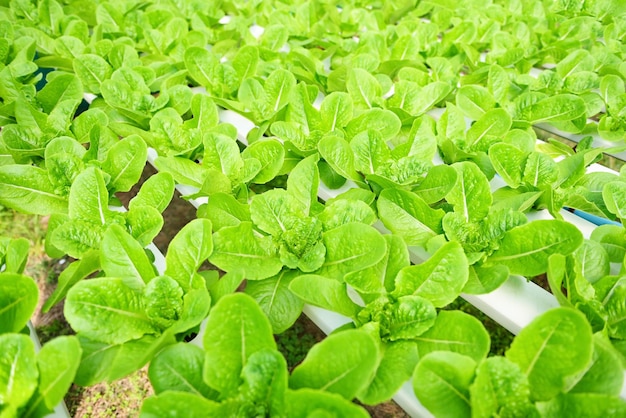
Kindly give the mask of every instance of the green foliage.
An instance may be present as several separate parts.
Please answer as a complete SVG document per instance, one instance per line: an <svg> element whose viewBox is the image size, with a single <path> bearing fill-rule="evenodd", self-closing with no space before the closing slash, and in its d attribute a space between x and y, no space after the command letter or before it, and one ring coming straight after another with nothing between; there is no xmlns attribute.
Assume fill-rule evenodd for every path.
<svg viewBox="0 0 626 418"><path fill-rule="evenodd" d="M0 205L27 213L49 216L46 252L77 259L59 277L59 286L43 306L46 311L67 296L66 315L79 337L60 340L37 355L19 335L37 302L37 287L24 275L25 242L0 240L0 328L6 341L6 366L21 348L19 390L0 397L2 415L41 416L57 402L71 379L82 385L119 378L152 360L156 396L144 405L143 416L361 416L366 412L348 402L354 397L369 405L388 400L411 375L419 398L437 415L516 416L607 415L624 407L616 397L624 342L624 270L611 270L610 263L624 264L626 237L622 225L602 225L586 241L561 211L567 207L621 222L626 214L624 176L589 170L607 148L592 148L606 140L616 143L610 152L621 152L626 128L624 37L626 8L618 1L426 2L289 2L103 2L3 1L0 23ZM437 313L463 293L487 295L516 273L530 278L544 273L562 309L546 313L522 331L504 357L485 358L491 344L482 325L459 311ZM307 302L349 317L353 323L315 347L290 378L270 334L288 331ZM186 198L202 203L197 216L172 241L164 263L147 248L163 226L162 214L173 197L175 182ZM576 150L557 142L538 143L535 127L582 135ZM149 159L158 168L121 213L117 194L134 188ZM213 307L204 339L205 351L176 343L205 319ZM227 274L198 271L207 260ZM556 219L536 221L531 213L545 210ZM73 355L54 364L63 348ZM179 372L179 379L167 379L170 368ZM241 287L247 295L230 295Z"/></svg>

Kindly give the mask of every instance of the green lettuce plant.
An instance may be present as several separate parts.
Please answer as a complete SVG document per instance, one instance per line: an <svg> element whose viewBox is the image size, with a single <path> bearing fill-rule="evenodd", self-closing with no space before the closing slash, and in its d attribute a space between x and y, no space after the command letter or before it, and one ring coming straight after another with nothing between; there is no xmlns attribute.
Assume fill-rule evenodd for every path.
<svg viewBox="0 0 626 418"><path fill-rule="evenodd" d="M289 282L298 275L313 272L324 274L340 279L349 272L365 268L376 263L383 257L385 242L379 232L370 225L376 220L375 213L367 202L357 199L338 199L323 206L317 200L317 191L319 180L316 154L299 162L289 176L286 189L275 189L253 196L248 207L225 195L215 195L201 212L217 226L213 238L215 247L209 261L228 273L241 273L248 281L246 291L254 296L268 315L276 332L281 332L293 324L301 312L302 304L288 289Z"/></svg>
<svg viewBox="0 0 626 418"><path fill-rule="evenodd" d="M374 371L378 360L377 349L373 339L365 332L355 330L340 332L315 345L301 364L289 375L285 360L276 348L271 325L259 307L250 296L239 293L222 297L209 314L203 341L204 350L196 345L180 343L169 347L160 352L151 363L149 370L150 380L157 395L144 400L141 417L167 416L179 413L194 417L210 415L304 417L314 414L329 414L333 416L369 416L363 408L349 401Z"/></svg>
<svg viewBox="0 0 626 418"><path fill-rule="evenodd" d="M497 413L512 416L543 416L554 417L572 414L597 416L619 414L626 409L626 403L619 396L623 382L623 377L618 356L601 334L593 334L590 326L582 313L570 308L555 308L536 318L517 335L505 355L476 360L461 354L445 351L432 352L420 359L413 375L413 386L419 401L436 416L492 416Z"/></svg>
<svg viewBox="0 0 626 418"><path fill-rule="evenodd" d="M33 331L26 325L36 309L39 297L39 290L33 279L23 274L29 249L28 241L24 239L11 239L3 236L0 241L0 302L0 414L4 417L43 417L48 415L63 399L75 377L82 349L76 336L58 337L48 342L40 350L29 334Z"/></svg>
<svg viewBox="0 0 626 418"><path fill-rule="evenodd" d="M209 256L213 249L210 220L198 219L186 225L173 239L166 254L164 271L157 271L140 243L120 226L115 224L108 227L104 233L99 260L104 276L74 283L67 293L64 309L64 314L80 340L83 353L75 382L82 385L91 385L101 381L111 381L121 378L145 365L162 347L175 343L177 338L183 338L187 332L196 328L206 316L212 303L205 278L198 273L198 268Z"/></svg>

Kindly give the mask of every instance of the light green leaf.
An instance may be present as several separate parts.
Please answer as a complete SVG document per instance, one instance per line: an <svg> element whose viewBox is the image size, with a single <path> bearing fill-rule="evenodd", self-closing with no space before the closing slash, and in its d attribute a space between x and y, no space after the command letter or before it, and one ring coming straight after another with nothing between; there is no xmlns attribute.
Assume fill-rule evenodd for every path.
<svg viewBox="0 0 626 418"><path fill-rule="evenodd" d="M131 187L137 183L145 166L147 157L147 146L143 139L137 135L131 135L119 141L110 148L106 159L102 164L102 170L111 176L111 180L108 183L108 189L112 192L120 191L125 192L129 191Z"/></svg>
<svg viewBox="0 0 626 418"><path fill-rule="evenodd" d="M439 138L447 138L451 140L456 140L464 137L466 128L465 118L459 108L448 101L446 104L446 109L437 122L437 133Z"/></svg>
<svg viewBox="0 0 626 418"><path fill-rule="evenodd" d="M495 107L496 100L490 91L484 87L479 85L469 84L471 85L464 85L457 90L456 97L456 104L461 111L468 117L474 120L478 120L487 112Z"/></svg>
<svg viewBox="0 0 626 418"><path fill-rule="evenodd" d="M457 353L445 351L436 351L421 358L414 372L412 382L415 393L419 401L433 414L438 417L454 417L458 418L471 416L470 397L469 388L475 374L476 362L469 357Z"/></svg>
<svg viewBox="0 0 626 418"><path fill-rule="evenodd" d="M524 168L523 181L535 187L550 185L556 181L558 177L558 167L552 158L545 154L538 152L532 152L528 157Z"/></svg>
<svg viewBox="0 0 626 418"><path fill-rule="evenodd" d="M456 184L457 174L456 170L452 167L444 164L444 165L433 166L433 167L429 169L427 174L423 181L418 186L413 189L414 193L430 205L440 201L445 197Z"/></svg>
<svg viewBox="0 0 626 418"><path fill-rule="evenodd" d="M274 334L279 334L285 331L293 325L302 312L304 301L290 290L290 283L298 276L299 272L292 270L283 270L277 275L273 277L257 281L251 281L246 284L245 292L254 298L270 321L272 328Z"/></svg>
<svg viewBox="0 0 626 418"><path fill-rule="evenodd" d="M164 219L157 209L151 206L135 206L126 213L126 225L132 236L140 245L145 246L149 245L151 243L161 230L164 224Z"/></svg>
<svg viewBox="0 0 626 418"><path fill-rule="evenodd" d="M76 107L83 98L83 89L80 80L73 74L61 74L51 80L38 92L36 97L44 112L49 114L64 101L74 102Z"/></svg>
<svg viewBox="0 0 626 418"><path fill-rule="evenodd" d="M410 192L398 189L385 189L381 193L377 201L377 205L379 217L386 227L395 234L401 236L408 245L419 245L424 246L428 240L442 232L441 221L444 215L443 210L430 208L419 196Z"/></svg>
<svg viewBox="0 0 626 418"><path fill-rule="evenodd" d="M411 295L399 297L396 302L389 304L385 310L385 314L380 321L381 333L385 339L390 341L403 340L413 340L420 335L432 327L437 316L436 310L429 300L419 296Z"/></svg>
<svg viewBox="0 0 626 418"><path fill-rule="evenodd" d="M345 178L357 181L362 181L361 176L355 171L354 155L349 143L345 139L333 136L325 136L319 141L318 146L319 152L322 157L332 168L336 172Z"/></svg>
<svg viewBox="0 0 626 418"><path fill-rule="evenodd" d="M211 306L211 296L206 288L201 288L199 289L193 289L184 294L183 299L183 305L182 312L174 323L167 331L172 334L183 333L199 325L206 317Z"/></svg>
<svg viewBox="0 0 626 418"><path fill-rule="evenodd" d="M143 367L163 346L174 344L176 340L167 333L158 338L152 335L147 335L139 339L119 344L110 344L92 340L79 335L80 342L83 352L80 365L75 378L75 383L82 386L90 386L103 381L115 381Z"/></svg>
<svg viewBox="0 0 626 418"><path fill-rule="evenodd" d="M591 240L585 239L580 247L574 252L574 256L580 263L582 275L585 279L591 283L594 283L603 277L608 275L610 271L610 263L608 253L600 243Z"/></svg>
<svg viewBox="0 0 626 418"><path fill-rule="evenodd" d="M391 153L389 147L377 131L368 130L360 133L353 137L350 143L352 149L355 157L355 169L364 174L372 174L376 172L380 166L388 162L391 158Z"/></svg>
<svg viewBox="0 0 626 418"><path fill-rule="evenodd" d="M528 379L519 369L518 365L503 357L491 357L481 362L476 371L476 378L470 387L471 404L473 417L488 418L495 416L531 416L536 415L536 411L529 398L530 394Z"/></svg>
<svg viewBox="0 0 626 418"><path fill-rule="evenodd" d="M212 222L214 230L218 231L224 227L229 226L235 226L244 221L251 221L249 205L240 203L233 195L221 193L216 193L211 196L207 204L200 207L197 216L207 218Z"/></svg>
<svg viewBox="0 0 626 418"><path fill-rule="evenodd" d="M482 323L473 316L460 311L453 311L441 310L433 326L423 334L413 339L417 342L418 353L421 358L432 352L441 351L449 351L467 356L479 362L487 356L490 346L490 337Z"/></svg>
<svg viewBox="0 0 626 418"><path fill-rule="evenodd" d="M493 63L489 69L487 86L489 90L494 97L497 103L504 103L507 98L511 83L509 76L506 70L500 66Z"/></svg>
<svg viewBox="0 0 626 418"><path fill-rule="evenodd" d="M549 400L564 390L567 378L584 370L591 359L592 353L592 339L591 328L585 316L578 311L567 308L555 308L536 318L517 335L506 354L507 358L517 364L529 380L531 395L532 400Z"/></svg>
<svg viewBox="0 0 626 418"><path fill-rule="evenodd" d="M205 271L201 273L204 277L209 291L211 299L214 305L221 297L235 292L243 282L244 278L242 272L232 273L227 273L220 277L219 271L215 270L211 271ZM246 287L250 285L250 283L246 283ZM213 278L206 276L210 274Z"/></svg>
<svg viewBox="0 0 626 418"><path fill-rule="evenodd" d="M622 78L614 74L608 74L603 76L600 82L600 92L603 100L607 104L612 101L616 97L625 93L626 93L626 87Z"/></svg>
<svg viewBox="0 0 626 418"><path fill-rule="evenodd" d="M604 185L602 192L603 199L607 207L608 211L614 214L621 219L626 219L626 183L616 181L614 182L610 182Z"/></svg>
<svg viewBox="0 0 626 418"><path fill-rule="evenodd" d="M175 280L167 276L158 276L149 281L143 289L143 303L145 311L155 327L163 330L169 327L182 316L183 306L183 290ZM201 289L206 293L208 293L205 289Z"/></svg>
<svg viewBox="0 0 626 418"><path fill-rule="evenodd" d="M487 142L484 146L480 142L494 137L498 139L506 134L510 129L512 122L511 116L503 109L499 108L488 111L477 120L466 133L466 138L469 149L474 149L486 151L491 143Z"/></svg>
<svg viewBox="0 0 626 418"><path fill-rule="evenodd" d="M543 417L549 418L572 417L582 417L599 418L616 416L623 416L626 412L626 401L620 398L603 394L583 393L579 394L560 394L547 402L541 402L537 404L538 409Z"/></svg>
<svg viewBox="0 0 626 418"><path fill-rule="evenodd" d="M265 116L269 119L272 115L276 113L284 107L288 103L291 92L295 89L296 81L292 73L283 69L276 69L268 77L265 83L264 88L265 93L264 100L268 110Z"/></svg>
<svg viewBox="0 0 626 418"><path fill-rule="evenodd" d="M33 343L28 335L10 333L0 335L0 398L4 404L16 409L24 405L35 391L38 385L38 381L39 373L37 367L35 356L35 349Z"/></svg>
<svg viewBox="0 0 626 418"><path fill-rule="evenodd" d="M443 100L452 90L450 83L441 81L435 81L423 87L417 99L407 110L412 116L419 116L432 109L435 105Z"/></svg>
<svg viewBox="0 0 626 418"><path fill-rule="evenodd" d="M312 388L341 395L347 399L352 399L368 386L373 377L380 361L380 356L376 343L369 333L361 330L347 330L332 334L322 341L311 348L306 357L293 371L289 383L290 387L295 389L304 388Z"/></svg>
<svg viewBox="0 0 626 418"><path fill-rule="evenodd" d="M102 239L100 256L102 269L107 276L128 279L133 279L140 284L149 282L152 278L156 276L155 270L141 245L120 226L113 224L105 231Z"/></svg>
<svg viewBox="0 0 626 418"><path fill-rule="evenodd" d="M253 196L250 202L250 215L256 227L267 233L278 237L285 232L290 225L289 218L295 215L292 210L293 203L295 203L288 192L283 189L273 189L260 194Z"/></svg>
<svg viewBox="0 0 626 418"><path fill-rule="evenodd" d="M82 352L79 341L75 336L62 336L54 339L45 344L37 356L37 361L39 372L39 384L36 398L30 402L29 410L26 415L31 411L35 410L39 403L43 402L48 409L52 410L60 403L72 384L79 365Z"/></svg>
<svg viewBox="0 0 626 418"><path fill-rule="evenodd" d="M623 227L615 225L600 225L593 230L590 239L601 244L608 254L610 262L619 263L623 262L626 251L626 232Z"/></svg>
<svg viewBox="0 0 626 418"><path fill-rule="evenodd" d="M368 225L354 222L342 225L332 230L324 232L323 237L323 241L326 248L326 258L321 268L316 273L342 281L345 274L374 265L384 257L386 250L386 243L379 231Z"/></svg>
<svg viewBox="0 0 626 418"><path fill-rule="evenodd" d="M0 204L7 207L26 213L42 215L48 215L54 213L67 213L68 202L67 197L56 194L53 184L49 180L48 173L42 169L32 165L8 165L0 166Z"/></svg>
<svg viewBox="0 0 626 418"><path fill-rule="evenodd" d="M186 392L174 391L171 391L162 393L157 396L148 397L144 402L139 416L142 418L174 418L180 416L184 416L188 418L203 418L212 414L216 416L220 415L221 408L219 403L210 400L196 394Z"/></svg>
<svg viewBox="0 0 626 418"><path fill-rule="evenodd" d="M408 136L410 144L410 148L407 155L411 156L415 155L421 157L424 162L432 162L435 156L438 152L437 139L435 132L436 128L436 123L432 117L424 115L415 119L412 124Z"/></svg>
<svg viewBox="0 0 626 418"><path fill-rule="evenodd" d="M276 275L282 268L283 264L277 256L275 249L270 247L268 241L257 237L254 233L250 222L241 222L238 226L225 227L214 233L213 237L214 249L209 261L226 272L242 272L245 278L252 280L259 280Z"/></svg>
<svg viewBox="0 0 626 418"><path fill-rule="evenodd" d="M198 278L197 271L201 264L207 260L213 251L212 230L212 223L207 219L200 218L191 221L181 229L171 241L166 256L166 268L165 273L177 281L184 291L200 287L204 287L204 282Z"/></svg>
<svg viewBox="0 0 626 418"><path fill-rule="evenodd" d="M235 139L223 134L212 132L204 134L203 144L204 142L204 155L202 163L203 167L215 169L217 172L225 174L231 181L238 181L244 167L244 162L240 154L239 148Z"/></svg>
<svg viewBox="0 0 626 418"><path fill-rule="evenodd" d="M51 243L56 248L74 258L80 259L91 250L98 250L102 239L102 235L104 231L104 226L91 222L79 220L73 220L66 222L54 229L50 237Z"/></svg>
<svg viewBox="0 0 626 418"><path fill-rule="evenodd" d="M218 65L218 60L214 53L211 52L204 48L192 46L186 49L184 55L184 62L189 74L198 84L211 89L215 82L215 70Z"/></svg>
<svg viewBox="0 0 626 418"><path fill-rule="evenodd" d="M594 284L597 299L600 301L606 313L606 326L609 336L621 339L625 339L626 335L626 324L625 320L626 316L626 277L607 276Z"/></svg>
<svg viewBox="0 0 626 418"><path fill-rule="evenodd" d="M424 263L407 267L401 270L396 278L396 288L393 294L402 295L414 295L421 296L432 302L435 307L443 307L450 303L458 297L468 279L468 270L467 259L461 245L455 241L451 241L442 246Z"/></svg>
<svg viewBox="0 0 626 418"><path fill-rule="evenodd" d="M207 94L194 94L191 100L191 110L193 114L193 118L184 122L184 126L190 128L197 128L205 132L216 127L219 122L219 116L217 108L212 99Z"/></svg>
<svg viewBox="0 0 626 418"><path fill-rule="evenodd" d="M401 237L391 234L384 235L387 245L387 251L384 257L376 264L363 270L359 270L346 274L344 277L345 282L358 291L362 293L376 293L380 294L393 291L395 284L395 278L401 269L410 265L409 254L407 246Z"/></svg>
<svg viewBox="0 0 626 418"><path fill-rule="evenodd" d="M129 201L129 210L131 211L135 208L143 206L147 206L155 208L160 212L163 212L169 204L173 196L175 184L171 174L164 172L160 172L151 176L145 181L136 195Z"/></svg>
<svg viewBox="0 0 626 418"><path fill-rule="evenodd" d="M4 264L4 268L3 272L21 274L25 270L30 248L30 242L25 238L10 238L7 247L3 249L2 238L0 238L0 265Z"/></svg>
<svg viewBox="0 0 626 418"><path fill-rule="evenodd" d="M497 143L489 148L489 157L493 166L496 171L510 187L515 188L519 187L522 183L522 176L527 157L525 153L514 146L506 143Z"/></svg>
<svg viewBox="0 0 626 418"><path fill-rule="evenodd" d="M259 59L259 52L257 47L253 45L244 45L238 49L233 59L232 64L240 81L242 81L255 75Z"/></svg>
<svg viewBox="0 0 626 418"><path fill-rule="evenodd" d="M317 203L317 196L319 184L319 171L317 165L318 159L318 155L311 155L298 163L292 170L287 180L287 194L292 197L294 201L298 205L292 204L292 207L302 210L303 214L308 216L311 212L311 208Z"/></svg>
<svg viewBox="0 0 626 418"><path fill-rule="evenodd" d="M317 416L320 417L339 417L366 418L370 416L365 409L347 400L341 396L333 393L310 389L301 389L297 390L287 390L285 403L287 407L285 415L291 418L309 418Z"/></svg>
<svg viewBox="0 0 626 418"><path fill-rule="evenodd" d="M286 361L282 354L276 350L263 349L252 354L242 371L242 376L244 383L240 389L240 394L250 403L267 411L269 416L284 416L285 408L285 394L287 389L288 379L288 374Z"/></svg>
<svg viewBox="0 0 626 418"><path fill-rule="evenodd" d="M349 94L342 92L333 92L325 97L320 106L320 114L322 122L322 129L325 131L332 131L345 127L352 118L353 114L353 103Z"/></svg>
<svg viewBox="0 0 626 418"><path fill-rule="evenodd" d="M323 222L325 231L330 230L351 222L357 222L369 225L372 225L377 219L375 212L367 203L358 200L340 199L326 204L323 211L318 215L318 219Z"/></svg>
<svg viewBox="0 0 626 418"><path fill-rule="evenodd" d="M250 158L254 158L260 161L261 165L261 169L250 182L260 184L265 184L274 178L280 171L283 165L285 154L285 148L279 141L271 139L257 141L248 146L241 154L244 159Z"/></svg>
<svg viewBox="0 0 626 418"><path fill-rule="evenodd" d="M488 264L502 264L508 267L511 274L518 274L530 277L546 272L549 256L556 253L566 255L570 254L582 244L583 238L581 232L573 225L565 221L553 220L537 220L514 228L506 232L503 237L500 246L488 259Z"/></svg>
<svg viewBox="0 0 626 418"><path fill-rule="evenodd" d="M73 60L73 65L74 71L82 83L86 91L95 94L100 94L101 92L100 88L103 81L107 79L111 76L112 70L111 66L100 56L93 54L84 54L77 57Z"/></svg>
<svg viewBox="0 0 626 418"><path fill-rule="evenodd" d="M486 177L477 165L471 162L460 162L452 165L457 171L457 182L450 192L446 196L446 200L454 206L455 212L462 214L466 221L477 221L483 219L489 211L492 201L492 197L489 183Z"/></svg>
<svg viewBox="0 0 626 418"><path fill-rule="evenodd" d="M260 308L250 296L240 293L236 293L221 298L213 308L207 320L205 333L203 341L206 354L203 373L203 379L210 386L219 391L223 398L235 395L241 383L241 373L251 355L258 351L265 349L276 350L276 345L272 333L271 325Z"/></svg>
<svg viewBox="0 0 626 418"><path fill-rule="evenodd" d="M468 282L466 284L463 289L463 293L474 294L486 294L491 292L499 287L509 278L509 270L506 266L499 264L487 267L482 265L474 264L470 266Z"/></svg>
<svg viewBox="0 0 626 418"><path fill-rule="evenodd" d="M4 272L0 274L0 334L5 333L18 332L22 330L34 312L38 302L39 293L38 288L34 280L28 277L13 273Z"/></svg>
<svg viewBox="0 0 626 418"><path fill-rule="evenodd" d="M295 277L289 284L289 290L307 303L353 318L355 318L360 308L348 297L346 284L333 279L318 275L309 274Z"/></svg>
<svg viewBox="0 0 626 418"><path fill-rule="evenodd" d="M74 330L84 336L107 344L120 344L133 339L137 339L147 334L151 334L156 331L151 321L144 311L141 294L124 283L123 279L111 278L97 278L77 283L68 291L64 311L66 318Z"/></svg>
<svg viewBox="0 0 626 418"><path fill-rule="evenodd" d="M577 376L574 380L575 386L570 389L568 393L595 393L615 396L619 396L624 382L624 376L620 362L620 357L608 338L600 333L596 333L593 337L593 342L594 348L591 362L581 376Z"/></svg>
<svg viewBox="0 0 626 418"><path fill-rule="evenodd" d="M58 283L52 295L50 295L44 304L42 310L43 312L47 312L66 295L67 291L76 283L91 274L100 269L100 263L99 250L92 250L84 255L83 258L72 263L58 276Z"/></svg>
<svg viewBox="0 0 626 418"><path fill-rule="evenodd" d="M98 168L90 167L76 177L70 191L68 213L71 219L81 220L95 223L101 225L106 225L113 217L113 212L108 209L109 196L102 173Z"/></svg>
<svg viewBox="0 0 626 418"><path fill-rule="evenodd" d="M167 347L160 352L150 363L148 374L151 384L156 394L159 395L167 391L175 391L186 392L211 399L215 399L217 393L203 382L202 371L204 367L204 351L199 347L192 344L179 343Z"/></svg>
<svg viewBox="0 0 626 418"><path fill-rule="evenodd" d="M282 25L278 24L269 24L265 29L263 33L259 39L261 45L266 48L272 51L278 51L287 41L289 37L289 33L286 27Z"/></svg>
<svg viewBox="0 0 626 418"><path fill-rule="evenodd" d="M346 88L351 97L355 107L361 109L372 109L382 94L381 87L376 78L367 71L360 68L353 68L349 70L346 84Z"/></svg>
<svg viewBox="0 0 626 418"><path fill-rule="evenodd" d="M376 375L364 392L358 395L358 399L362 402L369 405L376 405L389 400L397 393L401 386L407 382L411 377L419 358L417 352L415 343L411 341L398 341L394 342L381 344L382 359L376 371Z"/></svg>
<svg viewBox="0 0 626 418"><path fill-rule="evenodd" d="M532 105L529 110L528 121L534 124L540 122L552 122L571 121L586 114L586 106L584 101L578 96L570 94L559 94L548 97Z"/></svg>
<svg viewBox="0 0 626 418"><path fill-rule="evenodd" d="M580 49L574 51L558 62L556 66L556 72L563 80L581 71L593 71L595 65L593 57L588 50Z"/></svg>
<svg viewBox="0 0 626 418"><path fill-rule="evenodd" d="M364 112L359 116L351 120L346 127L346 133L348 138L352 138L361 132L369 130L378 131L384 140L391 140L395 138L400 131L402 124L399 117L396 114L389 110L377 108L373 108Z"/></svg>

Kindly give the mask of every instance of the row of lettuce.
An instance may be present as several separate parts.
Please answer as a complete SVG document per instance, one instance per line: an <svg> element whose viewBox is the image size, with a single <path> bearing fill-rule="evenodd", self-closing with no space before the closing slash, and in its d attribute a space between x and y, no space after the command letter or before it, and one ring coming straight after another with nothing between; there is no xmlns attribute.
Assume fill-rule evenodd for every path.
<svg viewBox="0 0 626 418"><path fill-rule="evenodd" d="M373 405L389 399L411 376L418 399L437 416L620 415L626 407L618 397L623 383L625 278L620 275L626 249L626 233L621 225L601 225L588 240L559 214L564 206L620 221L626 216L626 183L620 174L585 172L603 154L584 140L573 150L556 142L537 145L532 123L547 122L568 132L596 132L620 146L624 105L623 20L619 2L553 4L549 2L465 2L462 8L442 2L347 3L217 2L105 2L60 4L54 1L15 1L0 11L1 59L0 204L25 212L51 216L45 250L52 256L68 255L76 259L59 278L59 287L44 305L45 311L65 298L64 313L78 337L55 339L36 356L31 341L19 334L33 310L38 293L23 271L24 243L3 240L3 298L2 371L0 415L42 416L57 403L71 381L84 385L118 379L150 362L150 379L158 395L144 403L144 416L207 415L309 416L320 410L340 416L366 414L349 399ZM561 307L539 317L518 335L505 357L488 357L489 337L480 321L460 312L439 311L463 293L482 294L498 288L512 273L530 278L544 273ZM289 374L271 336L292 326L305 302L342 314L353 322L314 347L302 364ZM145 249L159 231L176 183L196 187L195 197L208 198L195 219L172 240L162 269L155 267L154 255ZM159 173L149 178L123 212L114 193L131 190L145 166L149 148L157 149ZM243 137L239 128L221 121L217 105L249 118L255 127ZM203 349L182 342L208 316ZM431 255L425 262L411 266L408 246L424 248ZM528 222L526 213L544 209L557 219ZM318 189L346 187L333 198L320 202ZM529 68L552 64L535 78ZM198 269L207 260L223 272ZM58 362L58 352L74 352L66 360Z"/></svg>
<svg viewBox="0 0 626 418"><path fill-rule="evenodd" d="M354 321L313 346L303 362L290 373L274 342L275 327L254 297L258 291L232 292L243 276L228 273L218 281L204 280L197 272L197 257L204 259L211 252L210 222L199 218L183 229L173 240L167 255L166 274L158 275L139 244L115 224L107 230L99 257L105 276L79 282L69 291L64 312L78 336L54 338L37 353L25 325L37 305L38 289L31 279L21 274L29 245L22 240L2 240L3 271L0 275L3 302L0 364L7 381L2 380L3 416L37 417L47 415L60 400L72 382L85 385L120 378L150 362L149 375L156 395L145 400L141 416L272 416L305 417L324 412L333 416L368 416L364 409L349 401L355 398L369 405L388 400L410 377L418 399L436 416L491 416L498 414L559 417L572 413L615 416L623 413L625 405L620 395L624 377L619 355L603 332L595 332L587 317L577 309L555 308L536 318L518 334L504 356L489 356L490 336L478 319L459 311L435 311L446 302L433 287L452 261L446 257L463 257L457 244L442 248L423 264L403 268L397 275L395 290L360 307L345 294L345 283L319 275L291 277L284 271L290 290L316 304L351 316ZM188 330L196 327L206 318L203 347L182 342ZM565 256L551 258L550 280L563 280ZM286 291L273 282L273 297L280 299ZM134 268L136 277L127 273Z"/></svg>

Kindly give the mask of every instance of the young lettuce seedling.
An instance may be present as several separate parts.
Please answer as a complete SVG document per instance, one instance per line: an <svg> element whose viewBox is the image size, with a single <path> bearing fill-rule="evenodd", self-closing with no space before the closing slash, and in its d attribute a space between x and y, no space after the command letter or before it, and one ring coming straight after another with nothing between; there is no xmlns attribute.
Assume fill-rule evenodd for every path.
<svg viewBox="0 0 626 418"><path fill-rule="evenodd" d="M331 335L313 347L306 358L289 376L285 359L277 350L270 323L263 312L250 296L240 293L221 297L207 318L207 331L203 339L204 350L196 346L181 343L168 347L159 353L150 364L149 377L157 395L144 400L140 417L158 417L175 412L190 417L220 416L307 417L313 414L329 414L335 416L368 417L367 411L349 401L370 378L378 361L377 348L372 338L364 331L350 330Z"/></svg>
<svg viewBox="0 0 626 418"><path fill-rule="evenodd" d="M591 327L582 313L573 309L561 307L553 309L536 318L515 337L511 346L504 356L476 359L457 353L446 351L433 352L421 357L413 375L413 386L419 401L437 417L454 415L460 417L501 415L535 417L543 416L556 417L572 414L576 416L614 414L622 415L626 410L626 402L618 396L624 380L619 358L601 333L592 334Z"/></svg>
<svg viewBox="0 0 626 418"><path fill-rule="evenodd" d="M317 202L319 179L316 154L303 159L292 171L287 182L287 189L274 189L252 197L249 209L224 195L215 201L210 200L204 213L218 225L223 226L214 233L215 249L209 261L228 273L240 273L249 281L247 291L254 295L270 318L275 332L281 332L288 328L299 316L303 305L288 291L289 281L299 274L315 272L342 280L344 274L376 264L383 256L385 243L379 232L369 225L375 221L374 212L368 204L360 200L348 201L340 199L324 207Z"/></svg>
<svg viewBox="0 0 626 418"><path fill-rule="evenodd" d="M397 189L387 189L381 193L377 203L380 220L389 230L403 238L408 245L415 245L432 251L447 241L460 243L469 261L471 274L463 292L477 294L486 293L497 288L513 273L530 277L546 272L548 257L554 253L570 254L582 244L582 235L574 225L558 220L545 220L529 222L521 211L514 208L492 206L493 198L487 178L476 164L468 161L451 165L456 172L456 181L444 197L449 205L435 210L417 194Z"/></svg>
<svg viewBox="0 0 626 418"><path fill-rule="evenodd" d="M350 317L354 323L348 326L368 332L377 342L382 357L373 378L356 396L365 404L375 404L389 400L410 377L420 357L437 350L450 350L479 359L485 356L489 350L489 336L480 322L468 315L458 311L437 313L436 308L444 307L457 298L468 279L467 260L460 245L455 242L447 243L423 264L411 266L406 244L398 236L386 235L387 250L383 259L371 267L344 275L345 282L320 275L303 275L292 280L288 288L306 302ZM348 296L347 285L351 286L365 302L365 306L358 305Z"/></svg>
<svg viewBox="0 0 626 418"><path fill-rule="evenodd" d="M561 219L560 210L565 207L581 210L603 218L611 217L611 212L599 197L597 191L601 191L605 184L620 179L608 173L586 173L586 168L599 159L605 149L592 149L590 146L591 136L581 141L574 152L570 148L555 141L538 146L548 152L535 151L527 152L509 144L501 143L493 145L489 150L489 156L494 168L507 185L494 193L494 198L502 201L497 204L504 205L508 203L521 204L520 210L525 210L531 207L535 209L547 209L556 219ZM557 162L552 158L555 154L563 158Z"/></svg>
<svg viewBox="0 0 626 418"><path fill-rule="evenodd" d="M204 278L197 270L213 251L210 220L198 219L186 225L171 241L165 260L166 266L164 274L158 275L140 243L118 225L111 225L103 235L100 259L105 276L75 283L67 292L64 313L68 321L79 337L84 353L75 381L82 385L90 385L98 382L118 379L142 367L163 347L175 343L178 337L199 325L208 313L212 301Z"/></svg>

